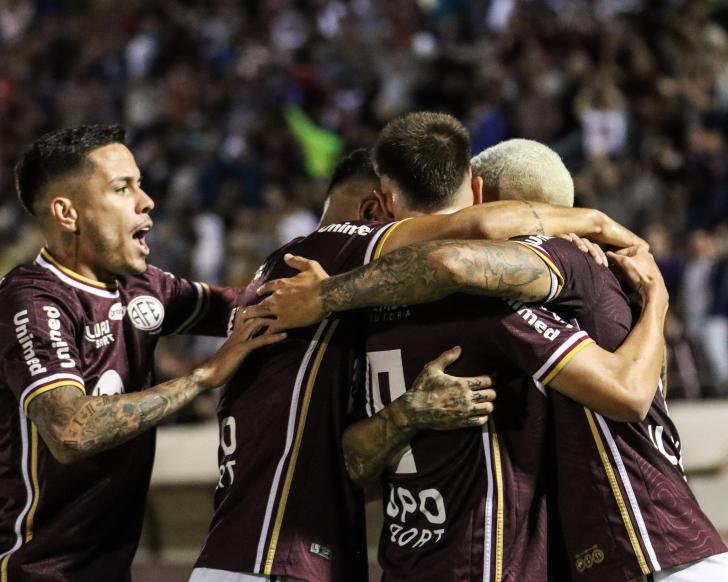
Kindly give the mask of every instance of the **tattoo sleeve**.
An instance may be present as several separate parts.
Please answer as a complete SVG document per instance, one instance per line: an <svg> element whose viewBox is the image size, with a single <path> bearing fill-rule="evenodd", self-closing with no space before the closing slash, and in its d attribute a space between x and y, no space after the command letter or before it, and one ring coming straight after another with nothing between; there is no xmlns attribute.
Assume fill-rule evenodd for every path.
<svg viewBox="0 0 728 582"><path fill-rule="evenodd" d="M184 406L203 391L195 372L187 376L170 381L143 391L121 395L92 397L84 396L74 387L61 387L39 396L30 404L29 415L56 458L63 462L70 462L111 448L129 440L152 427Z"/></svg>
<svg viewBox="0 0 728 582"><path fill-rule="evenodd" d="M401 305L431 302L457 292L485 295L528 302L543 300L549 294L551 279L547 266L531 251L516 242L462 241L437 241L400 248L365 266L341 275L328 278L321 283L322 304L325 310L331 312L383 305Z"/></svg>

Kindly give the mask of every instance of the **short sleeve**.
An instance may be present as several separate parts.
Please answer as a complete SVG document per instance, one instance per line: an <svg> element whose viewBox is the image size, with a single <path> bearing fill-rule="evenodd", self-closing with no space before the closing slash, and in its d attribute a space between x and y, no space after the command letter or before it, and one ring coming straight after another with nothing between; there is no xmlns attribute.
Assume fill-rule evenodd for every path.
<svg viewBox="0 0 728 582"><path fill-rule="evenodd" d="M150 267L150 275L160 292L165 314L161 332L164 335L188 334L217 336L224 337L227 332L232 309L240 291L234 289L214 286L177 277L154 267Z"/></svg>
<svg viewBox="0 0 728 582"><path fill-rule="evenodd" d="M570 317L578 318L597 300L603 287L603 279L608 270L595 262L591 256L580 251L571 243L564 239L537 235L512 239L536 253L547 265L552 277L552 292L544 302L560 312L568 313Z"/></svg>
<svg viewBox="0 0 728 582"><path fill-rule="evenodd" d="M585 332L564 321L560 317L544 308L515 303L513 312L506 315L499 320L499 345L503 354L518 368L532 376L534 380L542 384L549 384L576 353L595 341Z"/></svg>
<svg viewBox="0 0 728 582"><path fill-rule="evenodd" d="M26 413L29 405L37 396L62 386L72 386L86 394L76 340L77 330L75 319L66 304L59 298L42 289L31 287L26 287L4 293L2 299L3 307L0 311L0 364L5 381Z"/></svg>

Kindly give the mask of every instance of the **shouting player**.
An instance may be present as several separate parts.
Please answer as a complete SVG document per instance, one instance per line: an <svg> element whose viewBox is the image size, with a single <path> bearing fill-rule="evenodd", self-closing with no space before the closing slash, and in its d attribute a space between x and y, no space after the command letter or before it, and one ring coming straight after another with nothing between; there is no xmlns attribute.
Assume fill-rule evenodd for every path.
<svg viewBox="0 0 728 582"><path fill-rule="evenodd" d="M220 476L215 498L215 512L204 548L191 578L193 582L240 582L284 576L313 582L366 580L366 556L361 518L362 500L347 478L339 443L347 418L351 384L362 375L360 334L363 326L357 315L324 320L321 325L294 333L289 341L260 358L252 358L224 390L218 414L221 425L219 456ZM319 230L284 246L267 260L241 300L244 305L255 300L257 289L269 280L295 272L283 262L287 252L310 253L336 273L410 243L440 237L466 236L476 238L505 236L538 227L541 220L548 232L562 232L573 218L584 233L599 233L616 244L629 244L637 238L594 211L534 206L533 211L517 202L470 208L445 216L425 216L395 223L354 222L356 216L366 217L374 201L368 194L379 185L365 152L359 152L344 160L335 171ZM484 379L460 380L444 375L436 366L414 383L413 396L401 413L421 420L421 426L450 428L483 423L490 408L484 388ZM531 251L514 244L514 259L524 262L524 279L530 266L542 263ZM439 362L440 367L456 358L456 351L450 351ZM437 402L437 409L424 418L433 401ZM432 390L433 377L443 386ZM476 201L471 191L469 205ZM434 418L440 412L445 421Z"/></svg>
<svg viewBox="0 0 728 582"><path fill-rule="evenodd" d="M160 334L184 332L225 335L233 293L176 278L146 264L149 249L144 238L152 226L149 214L155 204L140 186L140 173L131 153L123 144L124 130L117 126L83 126L45 134L30 147L17 166L17 189L24 208L39 221L47 242L33 264L15 268L0 283L0 406L2 427L0 431L0 581L5 582L86 582L130 580L130 565L139 540L154 451L154 431L148 430L206 390L222 385L252 349L284 339L282 335L264 335L250 340L260 323L240 326L211 360L184 377L152 387L153 351Z"/></svg>

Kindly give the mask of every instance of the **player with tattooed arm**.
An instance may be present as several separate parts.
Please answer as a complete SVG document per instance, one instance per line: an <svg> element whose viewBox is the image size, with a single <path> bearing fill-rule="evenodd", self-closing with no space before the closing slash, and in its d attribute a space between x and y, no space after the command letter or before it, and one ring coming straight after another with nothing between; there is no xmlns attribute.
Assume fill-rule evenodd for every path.
<svg viewBox="0 0 728 582"><path fill-rule="evenodd" d="M225 335L235 293L178 278L146 264L149 249L144 239L152 225L149 214L155 204L141 188L139 170L130 151L123 144L124 130L117 126L83 126L45 134L22 157L16 169L17 189L24 208L39 221L47 242L32 264L14 268L0 283L0 474L0 581L67 582L129 582L132 558L138 544L154 452L154 426L202 392L222 385L252 349L282 340L284 334L266 334L253 338L263 322L238 323L234 333L214 356L187 376L153 386L153 351L160 334L181 333Z"/></svg>

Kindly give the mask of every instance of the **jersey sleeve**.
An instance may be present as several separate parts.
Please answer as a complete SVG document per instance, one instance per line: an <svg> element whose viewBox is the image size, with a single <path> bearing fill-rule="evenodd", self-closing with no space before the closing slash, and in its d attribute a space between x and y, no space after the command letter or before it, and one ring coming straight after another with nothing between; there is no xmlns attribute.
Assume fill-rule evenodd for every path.
<svg viewBox="0 0 728 582"><path fill-rule="evenodd" d="M509 361L538 382L545 385L553 380L574 355L587 346L595 342L587 333L565 322L557 315L541 307L515 304L513 312L501 318L498 323L498 343L503 354Z"/></svg>
<svg viewBox="0 0 728 582"><path fill-rule="evenodd" d="M2 294L3 307L0 311L0 368L7 384L26 414L30 403L39 395L63 386L71 386L86 394L83 373L80 369L80 361L77 344L80 331L69 307L62 299L42 289L34 287L26 287Z"/></svg>
<svg viewBox="0 0 728 582"><path fill-rule="evenodd" d="M185 334L218 336L223 337L227 334L231 312L239 293L237 289L219 287L176 277L169 273L150 267L156 271L152 275L157 279L165 312L161 333L165 335Z"/></svg>
<svg viewBox="0 0 728 582"><path fill-rule="evenodd" d="M561 238L536 235L517 237L513 240L531 250L541 258L549 269L552 279L552 287L548 298L542 302L556 309L567 309L570 316L577 317L597 301L603 287L603 279L608 270L595 262L591 256L580 251L570 242Z"/></svg>

